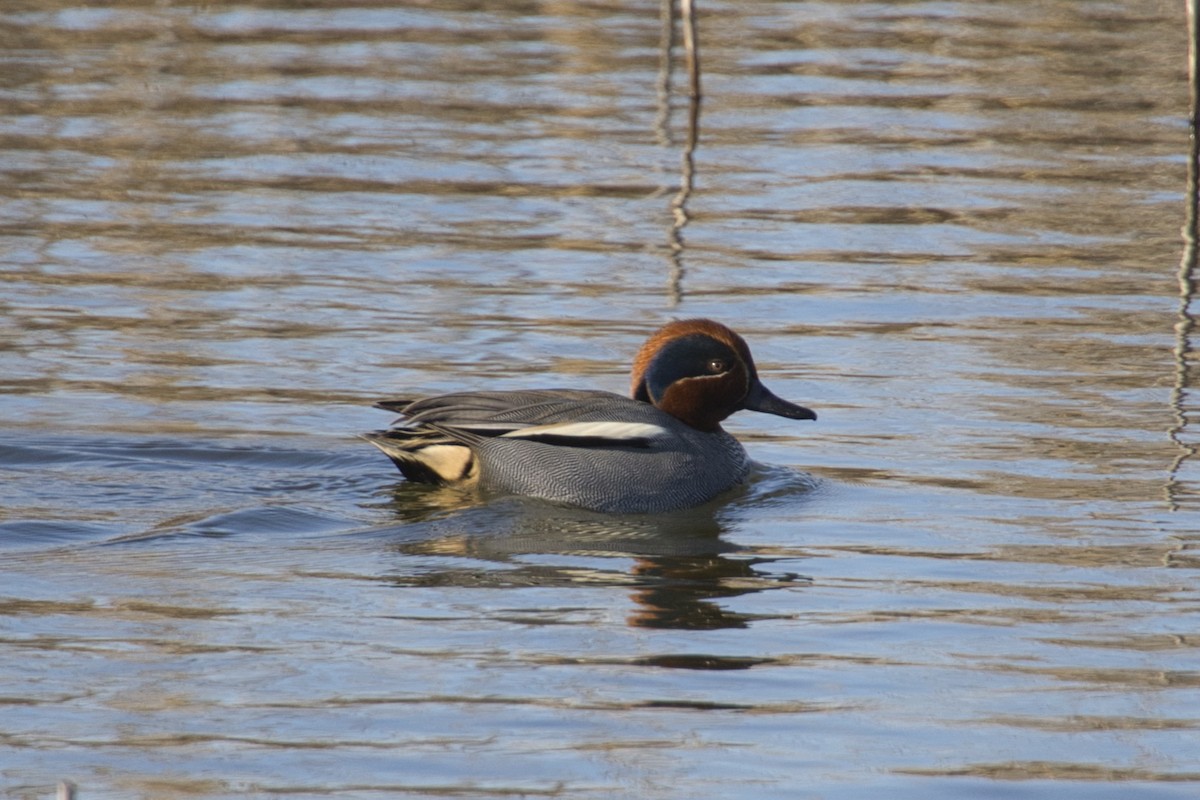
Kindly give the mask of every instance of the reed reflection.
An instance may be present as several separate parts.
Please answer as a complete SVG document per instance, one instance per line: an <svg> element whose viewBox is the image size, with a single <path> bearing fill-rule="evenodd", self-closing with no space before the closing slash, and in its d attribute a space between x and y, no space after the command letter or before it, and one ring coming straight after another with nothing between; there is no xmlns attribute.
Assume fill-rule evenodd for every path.
<svg viewBox="0 0 1200 800"><path fill-rule="evenodd" d="M1178 451L1169 470L1165 491L1168 506L1173 512L1180 508L1179 495L1184 492L1179 476L1183 464L1195 454L1198 447L1185 439L1184 432L1188 422L1186 403L1192 381L1191 363L1193 355L1192 338L1196 325L1192 305L1196 287L1197 240L1198 236L1198 175L1200 171L1200 142L1198 120L1200 112L1200 22L1194 0L1188 1L1189 76L1189 136L1187 182L1185 196L1185 217L1182 233L1184 245L1178 275L1180 295L1174 352L1175 378L1170 400L1173 419L1168 435Z"/></svg>
<svg viewBox="0 0 1200 800"><path fill-rule="evenodd" d="M695 179L695 166L694 155L698 144L701 94L700 85L700 71L694 7L689 0L681 0L680 15L688 80L688 112L684 142L681 157L679 188L670 200L671 222L668 232L669 281L668 298L671 307L677 306L683 299L683 279L685 271L683 256L685 248L683 230L690 221L687 205L694 189ZM662 33L660 40L660 69L657 95L659 108L655 124L658 142L671 145L670 131L672 52L674 45L674 10L672 0L665 0L661 5Z"/></svg>

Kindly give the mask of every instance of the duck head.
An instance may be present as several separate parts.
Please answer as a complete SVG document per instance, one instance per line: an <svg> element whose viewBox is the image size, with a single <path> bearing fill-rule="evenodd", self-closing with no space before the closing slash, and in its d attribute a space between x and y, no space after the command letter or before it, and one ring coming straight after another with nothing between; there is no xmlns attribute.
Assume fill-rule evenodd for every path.
<svg viewBox="0 0 1200 800"><path fill-rule="evenodd" d="M815 420L817 415L812 410L778 398L761 383L748 346L742 337L726 326L708 319L691 319L672 322L655 332L643 345L634 359L631 393L634 399L650 403L698 430L714 432L721 422L736 411L744 409L773 414L787 418Z"/></svg>

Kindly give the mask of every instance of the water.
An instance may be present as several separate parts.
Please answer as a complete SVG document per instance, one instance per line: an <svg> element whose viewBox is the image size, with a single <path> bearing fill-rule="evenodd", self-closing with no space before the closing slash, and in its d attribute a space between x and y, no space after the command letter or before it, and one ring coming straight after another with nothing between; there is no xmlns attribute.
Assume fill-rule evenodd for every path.
<svg viewBox="0 0 1200 800"><path fill-rule="evenodd" d="M1188 116L1183 4L1027 2L992 3L699 3L704 95L689 179L686 83L678 59L665 71L661 10L653 3L187 5L38 3L4 9L0 79L0 470L0 797L47 798L64 778L95 798L394 797L1194 798L1200 782L1200 530L1191 337L1180 294ZM773 391L820 412L815 425L744 413L729 423L762 465L749 486L715 507L655 517L614 517L409 485L357 434L389 423L374 399L454 389L574 386L624 391L631 353L661 321L711 315L745 334Z"/></svg>

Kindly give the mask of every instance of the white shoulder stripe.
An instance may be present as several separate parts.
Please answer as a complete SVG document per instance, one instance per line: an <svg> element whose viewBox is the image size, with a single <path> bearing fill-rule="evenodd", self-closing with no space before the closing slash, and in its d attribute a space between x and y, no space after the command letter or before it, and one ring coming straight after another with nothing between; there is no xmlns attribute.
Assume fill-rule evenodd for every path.
<svg viewBox="0 0 1200 800"><path fill-rule="evenodd" d="M502 434L507 438L535 438L547 436L588 439L603 439L618 442L623 441L651 439L667 435L667 431L662 427L652 424L644 423L603 421L605 422L572 422L528 427Z"/></svg>

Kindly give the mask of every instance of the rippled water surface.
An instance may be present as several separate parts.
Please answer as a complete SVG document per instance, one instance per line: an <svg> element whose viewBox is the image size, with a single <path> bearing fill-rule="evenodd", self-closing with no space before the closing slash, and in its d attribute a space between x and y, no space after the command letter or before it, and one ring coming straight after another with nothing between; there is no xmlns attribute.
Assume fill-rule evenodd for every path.
<svg viewBox="0 0 1200 800"><path fill-rule="evenodd" d="M679 43L655 2L112 3L90 7L48 0L0 8L0 798L51 798L60 779L77 783L80 799L268 797L859 798L1188 798L1200 791L1200 510L1190 301L1180 277L1187 169L1187 31L1181 2L698 2L704 101L692 116ZM712 507L656 517L617 517L409 485L357 434L389 423L374 399L454 389L574 386L624 391L631 353L660 322L709 315L742 331L775 393L819 410L816 424L743 413L728 424L762 465L745 488Z"/></svg>

